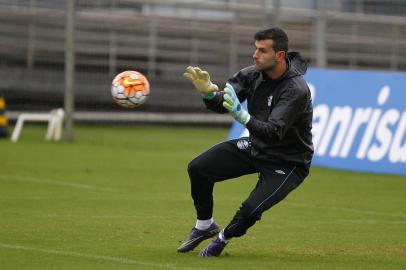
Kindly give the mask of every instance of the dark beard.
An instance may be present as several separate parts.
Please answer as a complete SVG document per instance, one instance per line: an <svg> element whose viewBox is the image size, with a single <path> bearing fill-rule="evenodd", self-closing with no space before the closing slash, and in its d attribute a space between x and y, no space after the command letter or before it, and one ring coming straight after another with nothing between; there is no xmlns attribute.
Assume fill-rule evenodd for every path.
<svg viewBox="0 0 406 270"><path fill-rule="evenodd" d="M262 68L260 68L255 65L255 66L258 71L267 72L275 70L276 66L276 63L273 64L273 65Z"/></svg>

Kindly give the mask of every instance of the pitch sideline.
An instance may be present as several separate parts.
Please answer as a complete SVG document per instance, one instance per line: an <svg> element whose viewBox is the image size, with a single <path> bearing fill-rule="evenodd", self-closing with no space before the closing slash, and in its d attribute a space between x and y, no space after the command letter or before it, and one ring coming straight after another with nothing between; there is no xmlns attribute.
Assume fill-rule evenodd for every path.
<svg viewBox="0 0 406 270"><path fill-rule="evenodd" d="M11 175L0 175L0 179L14 181L29 182L33 183L46 184L50 184L54 185L71 187L76 188L82 189L93 190L111 192L120 192L120 190L110 188L94 186L94 185L85 184L73 183L69 182L52 180L48 179L41 179L30 177Z"/></svg>
<svg viewBox="0 0 406 270"><path fill-rule="evenodd" d="M99 260L114 262L125 264L139 265L146 266L161 268L165 269L180 270L205 270L201 268L190 268L178 267L173 265L167 264L162 264L152 263L141 261L120 257L107 256L82 253L77 252L56 250L48 249L37 248L24 246L11 244L0 243L0 248L20 250L27 251L31 251L44 253L56 255L68 256L85 258Z"/></svg>

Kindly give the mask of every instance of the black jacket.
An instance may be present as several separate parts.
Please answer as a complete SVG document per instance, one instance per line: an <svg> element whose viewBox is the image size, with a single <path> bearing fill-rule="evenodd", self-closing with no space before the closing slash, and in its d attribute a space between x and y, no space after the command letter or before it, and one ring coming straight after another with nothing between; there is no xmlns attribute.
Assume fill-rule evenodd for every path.
<svg viewBox="0 0 406 270"><path fill-rule="evenodd" d="M240 101L247 100L247 105L251 118L246 126L250 133L251 149L252 156L260 160L281 163L289 162L309 169L313 153L312 135L311 133L313 112L310 91L303 77L308 67L297 52L289 52L287 56L288 70L279 78L275 80L268 77L253 66L246 67L234 75L228 82L233 86ZM221 90L212 100L205 100L207 108L218 113L225 113L228 111L222 106L223 94Z"/></svg>

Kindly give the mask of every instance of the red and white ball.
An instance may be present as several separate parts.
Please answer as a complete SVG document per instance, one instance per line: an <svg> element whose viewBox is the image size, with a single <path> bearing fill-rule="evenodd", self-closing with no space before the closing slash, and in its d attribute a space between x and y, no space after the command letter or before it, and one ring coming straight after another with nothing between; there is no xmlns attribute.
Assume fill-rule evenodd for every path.
<svg viewBox="0 0 406 270"><path fill-rule="evenodd" d="M150 91L150 85L147 78L141 73L137 71L125 71L120 73L113 79L111 89L111 94L114 101L120 106L126 108L135 108L143 104L148 98Z"/></svg>

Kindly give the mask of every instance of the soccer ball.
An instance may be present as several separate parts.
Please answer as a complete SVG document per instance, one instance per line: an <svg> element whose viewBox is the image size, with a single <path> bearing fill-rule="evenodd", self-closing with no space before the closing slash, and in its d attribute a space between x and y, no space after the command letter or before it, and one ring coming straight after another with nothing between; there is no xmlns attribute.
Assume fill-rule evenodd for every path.
<svg viewBox="0 0 406 270"><path fill-rule="evenodd" d="M149 83L146 77L141 73L137 71L125 71L120 73L113 79L111 88L111 92L113 100L120 106L126 108L134 108L139 106L144 103L147 99L149 95L150 91Z"/></svg>

